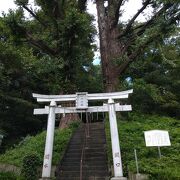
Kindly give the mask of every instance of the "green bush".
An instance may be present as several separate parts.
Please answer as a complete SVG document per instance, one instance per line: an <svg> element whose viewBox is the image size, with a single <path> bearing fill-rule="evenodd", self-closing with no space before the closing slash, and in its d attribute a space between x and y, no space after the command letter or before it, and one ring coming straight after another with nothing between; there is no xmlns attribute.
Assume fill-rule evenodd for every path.
<svg viewBox="0 0 180 180"><path fill-rule="evenodd" d="M23 162L21 173L23 177L27 180L37 180L38 178L38 168L40 165L41 164L40 161L39 157L34 154L30 154L32 155L28 155L24 157Z"/></svg>

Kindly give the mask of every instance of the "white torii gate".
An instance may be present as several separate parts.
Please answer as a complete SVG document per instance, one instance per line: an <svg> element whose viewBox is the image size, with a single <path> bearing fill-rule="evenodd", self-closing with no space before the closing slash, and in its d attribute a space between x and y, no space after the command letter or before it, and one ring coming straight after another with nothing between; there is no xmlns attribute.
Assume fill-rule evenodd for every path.
<svg viewBox="0 0 180 180"><path fill-rule="evenodd" d="M116 99L124 99L128 98L129 94L133 92L132 88L131 90L119 92L107 93L103 93L89 94L85 92L82 92L70 95L49 95L33 94L33 98L37 98L37 102L46 103L50 103L50 105L44 108L34 109L34 115L48 114L47 130L45 148L42 174L42 178L50 178L51 172L52 159L53 145L54 138L55 120L55 114L64 113L71 113L94 112L109 112L110 130L111 134L112 152L113 157L114 175L113 180L127 180L123 175L121 155L119 142L119 138L117 124L116 115L116 111L131 111L132 109L131 105L121 105L113 101ZM88 101L93 101L96 100L108 100L108 104L103 104L103 106L94 106L88 107ZM59 104L57 107L57 103L64 102L68 101L76 101L76 107L61 107Z"/></svg>

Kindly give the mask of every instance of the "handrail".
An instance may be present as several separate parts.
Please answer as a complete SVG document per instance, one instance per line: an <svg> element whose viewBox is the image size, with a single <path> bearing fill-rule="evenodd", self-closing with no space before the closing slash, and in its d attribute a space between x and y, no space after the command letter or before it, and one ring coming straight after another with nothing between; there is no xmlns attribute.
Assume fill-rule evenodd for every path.
<svg viewBox="0 0 180 180"><path fill-rule="evenodd" d="M82 150L80 164L80 180L82 180L83 167L83 163L85 152L85 148L87 144L87 137L89 137L89 121L88 114L86 111L86 118L85 133L84 140Z"/></svg>
<svg viewBox="0 0 180 180"><path fill-rule="evenodd" d="M85 133L83 145L82 150L80 164L80 180L82 180L83 164L84 156L85 152L86 138L86 132L87 134L86 128L85 126Z"/></svg>

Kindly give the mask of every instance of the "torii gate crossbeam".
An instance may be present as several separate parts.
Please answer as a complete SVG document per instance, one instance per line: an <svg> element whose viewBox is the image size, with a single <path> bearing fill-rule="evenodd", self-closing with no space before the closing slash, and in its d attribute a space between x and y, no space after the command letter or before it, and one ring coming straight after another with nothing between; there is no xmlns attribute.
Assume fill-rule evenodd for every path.
<svg viewBox="0 0 180 180"><path fill-rule="evenodd" d="M111 98L114 99L124 99L128 98L128 95L133 92L133 90L130 90L126 91L119 92L107 93L98 93L90 94L86 93L87 99L88 100L90 101L97 100L95 101L100 100L107 100ZM45 95L37 94L33 93L33 97L36 98L37 98L37 102L49 102L53 101L60 102L72 101L76 101L78 92L77 94L65 95Z"/></svg>
<svg viewBox="0 0 180 180"><path fill-rule="evenodd" d="M84 113L89 112L87 113L100 112L109 112L109 108L108 105L105 105L101 106L93 106L87 108L89 109L82 110L84 109L80 110L75 108L77 107L55 107L55 114L61 114L65 113L63 114L76 113ZM131 111L132 109L131 105L121 105L118 103L116 103L115 106L115 111ZM34 115L50 114L49 113L49 106L45 106L45 108L42 108L34 109Z"/></svg>

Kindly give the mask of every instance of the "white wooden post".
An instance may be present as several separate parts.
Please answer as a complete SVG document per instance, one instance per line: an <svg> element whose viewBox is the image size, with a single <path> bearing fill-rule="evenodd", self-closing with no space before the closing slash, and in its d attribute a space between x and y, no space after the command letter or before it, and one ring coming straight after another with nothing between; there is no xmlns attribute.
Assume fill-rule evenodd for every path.
<svg viewBox="0 0 180 180"><path fill-rule="evenodd" d="M51 101L49 108L49 113L48 118L47 129L46 140L45 147L44 158L42 174L42 178L50 178L51 174L52 157L53 145L54 137L55 121L55 113L56 103L55 101Z"/></svg>
<svg viewBox="0 0 180 180"><path fill-rule="evenodd" d="M114 172L114 177L110 179L117 180L124 180L127 178L123 177L123 175L122 164L120 148L119 142L119 138L117 124L116 116L115 105L114 100L110 98L108 101L109 113L110 129L111 135L112 151L113 158Z"/></svg>

